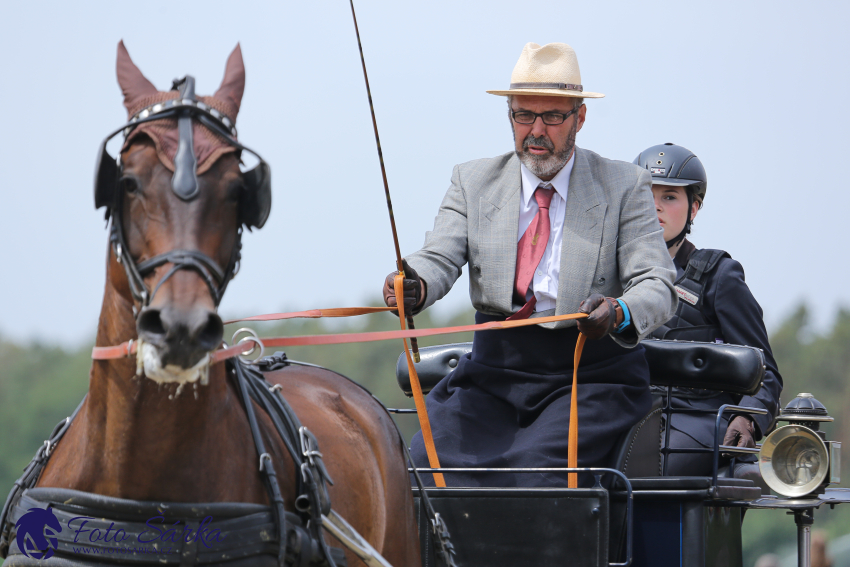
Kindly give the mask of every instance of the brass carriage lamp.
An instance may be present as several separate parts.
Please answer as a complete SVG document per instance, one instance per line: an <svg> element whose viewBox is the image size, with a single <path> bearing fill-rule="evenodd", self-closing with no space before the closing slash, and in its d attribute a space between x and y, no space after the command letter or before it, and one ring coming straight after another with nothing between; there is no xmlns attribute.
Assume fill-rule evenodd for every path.
<svg viewBox="0 0 850 567"><path fill-rule="evenodd" d="M767 485L778 494L791 498L799 498L807 496L826 487L840 482L840 442L826 440L825 433L819 430L821 423L833 421L825 407L809 393L799 393L781 412L777 420L790 423L778 428L768 435L762 444L759 454L759 469Z"/></svg>

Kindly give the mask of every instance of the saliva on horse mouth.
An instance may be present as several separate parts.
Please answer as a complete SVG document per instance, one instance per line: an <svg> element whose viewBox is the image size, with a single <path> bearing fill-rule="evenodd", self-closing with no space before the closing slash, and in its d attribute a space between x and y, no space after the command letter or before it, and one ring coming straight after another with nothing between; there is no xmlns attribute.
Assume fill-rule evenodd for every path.
<svg viewBox="0 0 850 567"><path fill-rule="evenodd" d="M137 366L136 371L137 376L143 375L159 384L178 384L175 393L168 396L170 400L180 395L185 385L191 383L197 388L198 383L203 386L209 385L209 368L212 360L209 352L193 366L187 369L176 365L170 364L163 366L159 348L140 339L137 346L136 357ZM197 390L195 395L197 399Z"/></svg>

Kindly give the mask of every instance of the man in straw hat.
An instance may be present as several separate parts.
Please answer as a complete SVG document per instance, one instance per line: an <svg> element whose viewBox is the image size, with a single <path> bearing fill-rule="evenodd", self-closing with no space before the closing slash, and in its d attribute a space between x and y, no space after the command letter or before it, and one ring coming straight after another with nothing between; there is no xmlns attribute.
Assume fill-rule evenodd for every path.
<svg viewBox="0 0 850 567"><path fill-rule="evenodd" d="M512 74L510 89L487 92L507 97L516 151L455 166L449 188L422 249L406 258L405 305L416 312L428 307L447 293L467 262L470 267L470 293L478 322L584 312L588 319L512 329L476 333L472 350L430 393L427 400L438 455L443 467L566 467L573 359L578 330L588 336L578 375L578 466L606 465L618 437L645 416L651 405L648 369L640 340L671 317L676 306L675 273L655 212L649 172L628 163L610 160L575 146L575 137L586 121L585 99L605 96L583 90L576 54L568 44L556 43L544 45L526 44ZM566 486L567 474L469 475L450 474L445 479L452 486ZM411 447L416 466L428 466L421 434L415 435ZM386 303L396 306L391 273L383 290Z"/></svg>

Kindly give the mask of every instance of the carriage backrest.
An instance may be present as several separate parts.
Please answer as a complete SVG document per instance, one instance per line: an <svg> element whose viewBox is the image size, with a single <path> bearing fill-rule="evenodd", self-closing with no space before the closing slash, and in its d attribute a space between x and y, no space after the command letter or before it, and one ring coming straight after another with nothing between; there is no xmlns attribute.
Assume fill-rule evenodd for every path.
<svg viewBox="0 0 850 567"><path fill-rule="evenodd" d="M650 370L652 385L700 388L746 395L754 394L759 388L765 372L764 354L761 350L753 347L725 344L661 340L647 340L642 342ZM420 348L421 361L415 365L423 392L427 393L444 377L456 367L460 358L473 350L471 342ZM396 375L399 386L407 396L412 396L409 373L403 352L397 361Z"/></svg>

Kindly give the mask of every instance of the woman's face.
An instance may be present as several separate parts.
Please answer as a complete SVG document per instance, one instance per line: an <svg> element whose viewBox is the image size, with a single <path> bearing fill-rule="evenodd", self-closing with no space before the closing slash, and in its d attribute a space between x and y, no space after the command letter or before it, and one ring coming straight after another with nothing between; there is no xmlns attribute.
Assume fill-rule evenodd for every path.
<svg viewBox="0 0 850 567"><path fill-rule="evenodd" d="M661 185L653 185L652 190L658 219L664 231L663 236L665 241L669 241L679 235L684 228L687 221L688 211L687 188ZM691 215L691 220L695 219L698 209L698 204L695 200L692 206Z"/></svg>

